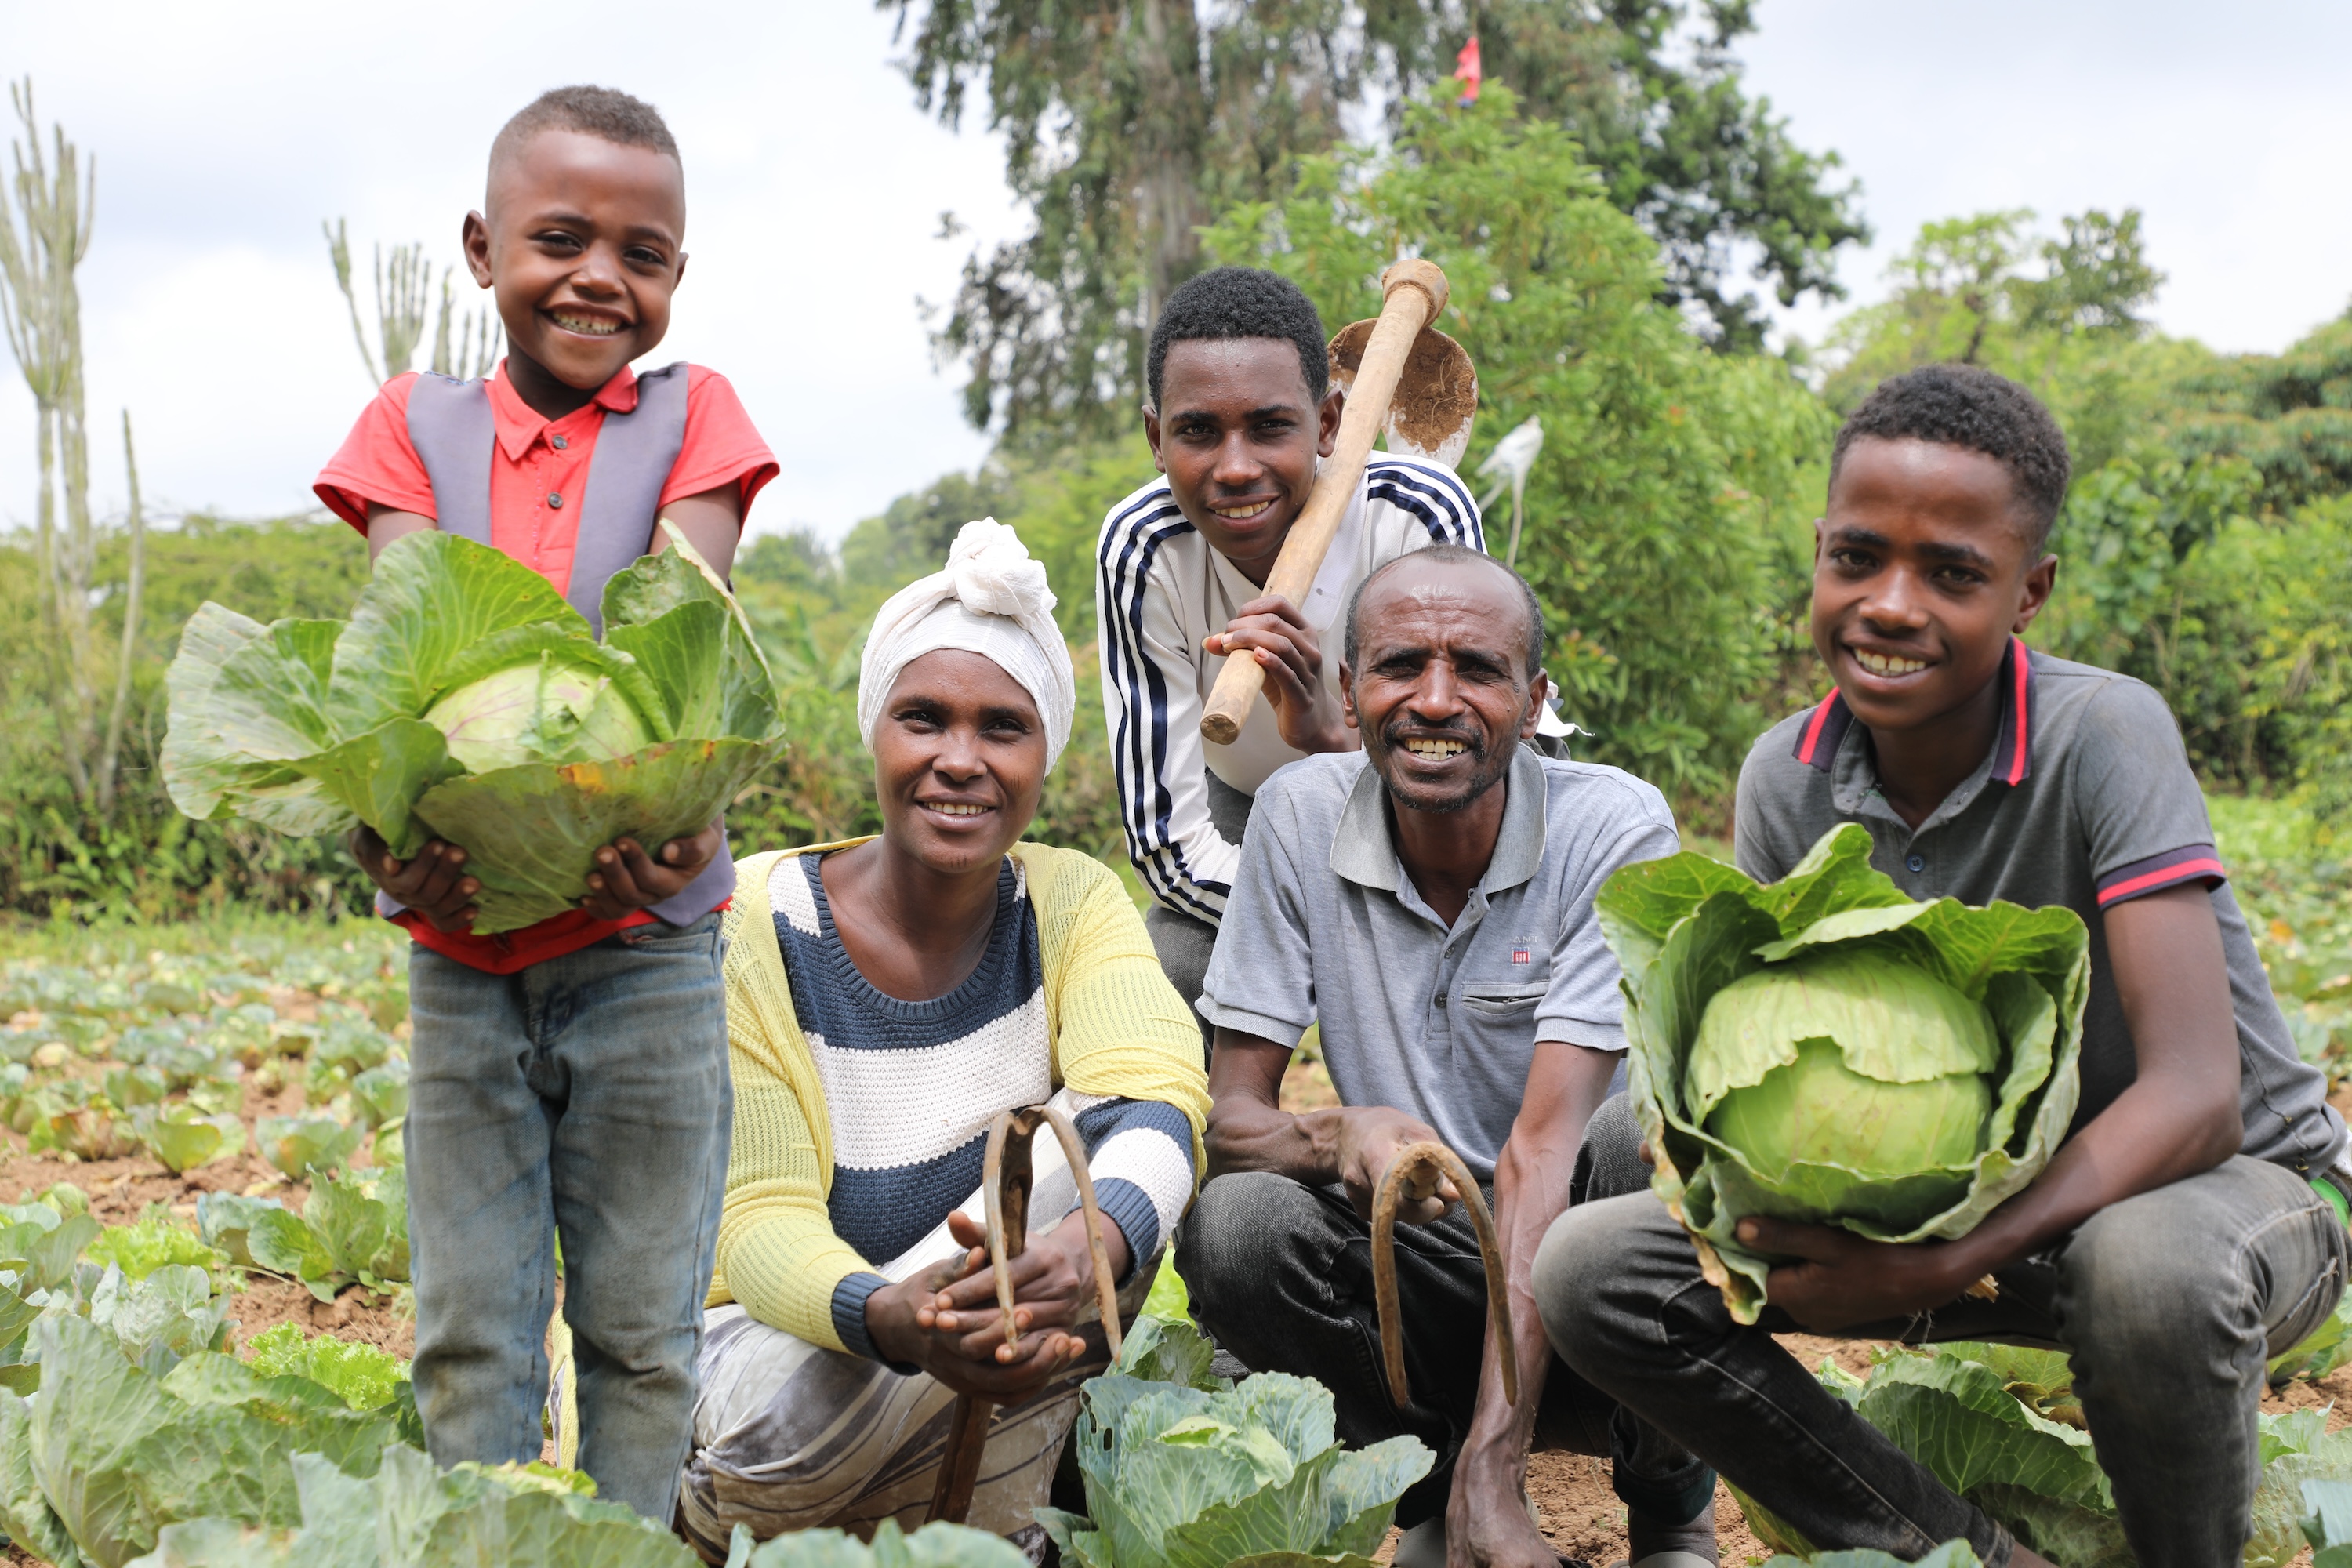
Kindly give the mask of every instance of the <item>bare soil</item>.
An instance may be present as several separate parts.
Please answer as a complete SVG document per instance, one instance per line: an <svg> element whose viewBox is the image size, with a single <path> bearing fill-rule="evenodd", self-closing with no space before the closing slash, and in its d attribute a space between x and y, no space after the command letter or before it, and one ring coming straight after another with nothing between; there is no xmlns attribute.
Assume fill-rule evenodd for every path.
<svg viewBox="0 0 2352 1568"><path fill-rule="evenodd" d="M248 1134L247 1151L175 1176L143 1151L117 1160L76 1161L51 1151L29 1154L24 1136L0 1129L0 1203L30 1202L59 1182L71 1183L88 1195L91 1216L109 1226L133 1223L159 1204L179 1219L192 1224L198 1198L209 1192L274 1197L299 1213L310 1194L307 1183L287 1180L253 1152L250 1137L259 1117L298 1114L305 1106L299 1083L273 1091L247 1090L241 1115ZM350 1285L331 1303L321 1303L301 1284L265 1275L241 1276L233 1272L229 1287L236 1293L230 1346L237 1350L257 1334L289 1321L309 1332L331 1332L339 1338L373 1344L405 1360L414 1355L415 1321L394 1309L393 1299Z"/></svg>

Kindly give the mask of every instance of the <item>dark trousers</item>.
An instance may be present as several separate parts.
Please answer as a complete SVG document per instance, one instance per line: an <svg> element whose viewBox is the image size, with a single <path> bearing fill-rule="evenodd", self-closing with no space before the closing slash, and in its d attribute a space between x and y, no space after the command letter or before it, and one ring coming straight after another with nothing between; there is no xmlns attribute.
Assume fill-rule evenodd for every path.
<svg viewBox="0 0 2352 1568"><path fill-rule="evenodd" d="M1406 1528L1444 1513L1454 1460L1474 1415L1487 1325L1484 1272L1473 1226L1459 1206L1433 1225L1396 1229L1397 1276L1411 1405L1395 1405L1382 1369L1370 1259L1370 1228L1339 1187L1313 1188L1267 1172L1220 1175L1207 1185L1178 1234L1178 1266L1190 1289L1194 1312L1219 1344L1251 1369L1315 1377L1334 1394L1338 1436L1358 1448L1402 1433L1417 1436L1437 1455L1437 1465L1400 1500L1396 1521ZM1614 1403L1554 1357L1544 1384L1537 1417L1536 1446L1613 1458L1616 1492L1631 1507L1665 1523L1687 1521L1711 1500L1715 1479L1704 1465L1615 1409ZM1648 1173L1635 1156L1639 1135L1622 1094L1605 1101L1588 1130L1571 1191L1571 1204L1645 1187Z"/></svg>
<svg viewBox="0 0 2352 1568"><path fill-rule="evenodd" d="M1998 1274L1998 1300L1960 1300L1913 1321L1857 1325L1844 1331L1856 1338L2000 1341L2062 1348L2072 1353L2075 1386L2133 1552L2147 1568L2215 1568L2238 1563L2249 1533L2265 1358L2296 1344L2333 1311L2345 1280L2348 1238L2331 1207L2294 1172L2243 1157L2103 1209L2050 1253ZM2014 1546L2010 1535L1869 1425L1770 1336L1798 1326L1769 1305L1752 1328L1732 1322L1717 1289L1703 1280L1690 1240L1657 1198L1642 1193L1570 1209L1557 1221L1536 1258L1533 1286L1554 1350L1627 1407L1696 1452L1822 1550L1874 1548L1911 1561L1952 1537L1966 1537L1988 1568L2003 1568Z"/></svg>

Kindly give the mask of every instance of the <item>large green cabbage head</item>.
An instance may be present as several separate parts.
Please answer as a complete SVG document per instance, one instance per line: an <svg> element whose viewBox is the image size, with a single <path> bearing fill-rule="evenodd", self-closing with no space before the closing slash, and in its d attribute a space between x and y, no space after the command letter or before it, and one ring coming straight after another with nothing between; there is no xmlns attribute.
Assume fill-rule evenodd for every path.
<svg viewBox="0 0 2352 1568"><path fill-rule="evenodd" d="M604 639L534 571L494 550L456 536L427 531L399 539L383 552L349 620L284 620L267 626L208 602L188 622L168 679L171 719L161 765L176 805L197 819L237 816L304 837L367 824L404 858L435 835L466 847L481 889L477 933L513 930L578 905L596 848L629 835L649 845L706 826L783 744L774 682L738 605L683 539L613 577L603 596Z"/></svg>
<svg viewBox="0 0 2352 1568"><path fill-rule="evenodd" d="M2079 1035L2088 981L2087 931L2072 910L1913 902L1869 864L1869 830L1848 823L1825 835L1788 879L1762 887L1727 864L1691 852L1624 868L1611 879L1595 905L1623 970L1632 1096L1655 1158L1652 1184L1692 1235L1705 1270L1739 1322L1755 1321L1774 1262L1739 1245L1733 1227L1751 1214L1836 1225L1885 1242L1958 1237L2038 1174L2065 1134L2076 1104Z"/></svg>

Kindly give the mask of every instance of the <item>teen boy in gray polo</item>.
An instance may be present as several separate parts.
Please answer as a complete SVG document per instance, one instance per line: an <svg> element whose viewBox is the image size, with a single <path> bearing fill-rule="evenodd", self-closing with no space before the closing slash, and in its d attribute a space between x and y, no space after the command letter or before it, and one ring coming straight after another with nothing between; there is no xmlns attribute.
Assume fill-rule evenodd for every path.
<svg viewBox="0 0 2352 1568"><path fill-rule="evenodd" d="M1769 1275L1768 1309L1754 1329L1734 1325L1664 1205L1641 1194L1564 1215L1538 1256L1535 1285L1553 1342L1570 1364L1703 1458L1821 1549L1877 1548L1907 1559L1962 1535L1991 1568L2042 1561L1869 1427L1769 1336L1799 1328L1864 1337L2041 1342L2072 1352L2075 1386L2133 1552L2145 1566L2237 1563L2247 1538L2264 1361L2304 1337L2336 1305L2348 1252L2335 1173L2347 1136L2318 1073L2297 1058L2223 877L2196 781L2161 699L2129 678L2029 651L2020 638L2049 595L2057 563L2042 548L2069 475L2063 436L2031 394L1987 372L1938 365L1882 384L1840 432L1818 541L1811 629L1838 690L1763 736L1742 770L1736 831L1740 867L1764 880L1785 876L1823 830L1850 820L1870 829L1876 866L1914 897L2073 907L2091 931L2093 984L2082 1033L2080 1107L2068 1139L2042 1175L1959 1241L1887 1247L1832 1228L1743 1221L1742 1241L1790 1261ZM1990 1303L1962 1294L1986 1273L2000 1286Z"/></svg>
<svg viewBox="0 0 2352 1568"><path fill-rule="evenodd" d="M1180 1265L1203 1323L1247 1366L1316 1376L1334 1392L1339 1436L1359 1446L1410 1431L1439 1454L1437 1468L1402 1500L1400 1564L1454 1562L1554 1568L1556 1558L1523 1510L1525 1463L1540 1412L1546 1443L1609 1454L1611 1406L1554 1361L1538 1326L1515 1325L1520 1402L1506 1405L1485 1319L1483 1274L1473 1233L1443 1186L1398 1234L1399 1284L1412 1408L1397 1409L1378 1369L1366 1216L1378 1178L1404 1142L1441 1138L1492 1190L1520 1312L1533 1319L1523 1263L1572 1193L1632 1191L1645 1180L1622 1097L1596 1116L1623 1053L1617 968L1597 926L1591 901L1612 871L1677 848L1673 817L1655 788L1610 767L1544 759L1519 742L1534 732L1544 693L1542 621L1531 590L1507 567L1473 550L1436 545L1370 574L1349 611L1340 691L1363 750L1310 757L1280 770L1260 789L1200 1006L1217 1029L1207 1142L1212 1179L1180 1234ZM1711 1501L1713 1476L1675 1448L1642 1454L1640 1429L1626 1423L1616 1472L1640 1542L1676 1544ZM1277 1106L1283 1067L1315 1021L1341 1107L1293 1116ZM1696 1527L1696 1544L1712 1546L1712 1518Z"/></svg>

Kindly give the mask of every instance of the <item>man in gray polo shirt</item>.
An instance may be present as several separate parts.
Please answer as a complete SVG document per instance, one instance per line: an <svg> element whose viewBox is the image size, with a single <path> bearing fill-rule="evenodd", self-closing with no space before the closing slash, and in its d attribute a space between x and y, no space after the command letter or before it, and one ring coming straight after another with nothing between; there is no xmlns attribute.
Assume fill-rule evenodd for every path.
<svg viewBox="0 0 2352 1568"><path fill-rule="evenodd" d="M1645 1181L1622 1096L1603 1107L1622 1057L1618 967L1593 917L1592 899L1615 868L1676 850L1673 816L1655 788L1614 768L1543 758L1519 742L1535 732L1545 690L1541 612L1523 579L1481 552L1441 544L1371 573L1349 609L1340 691L1364 750L1310 757L1280 770L1260 789L1200 1006L1216 1028L1207 1142L1212 1178L1181 1232L1179 1263L1199 1316L1223 1346L1252 1369L1314 1375L1333 1391L1340 1437L1359 1446L1411 1432L1437 1452L1437 1468L1401 1501L1399 1564L1456 1563L1554 1568L1555 1557L1523 1510L1524 1465L1531 1442L1611 1454L1612 1406L1553 1359L1527 1292L1527 1262L1549 1223L1577 1197L1637 1189ZM1476 1241L1450 1189L1405 1210L1396 1252L1411 1406L1398 1409L1380 1371L1367 1218L1379 1178L1402 1145L1433 1137L1449 1145L1492 1194L1515 1298L1518 1405L1504 1402ZM1680 1544L1712 1555L1712 1473L1628 1421L1616 1435L1616 1485L1632 1510L1638 1553ZM1317 1022L1340 1108L1291 1116L1277 1105L1283 1071L1307 1026Z"/></svg>

